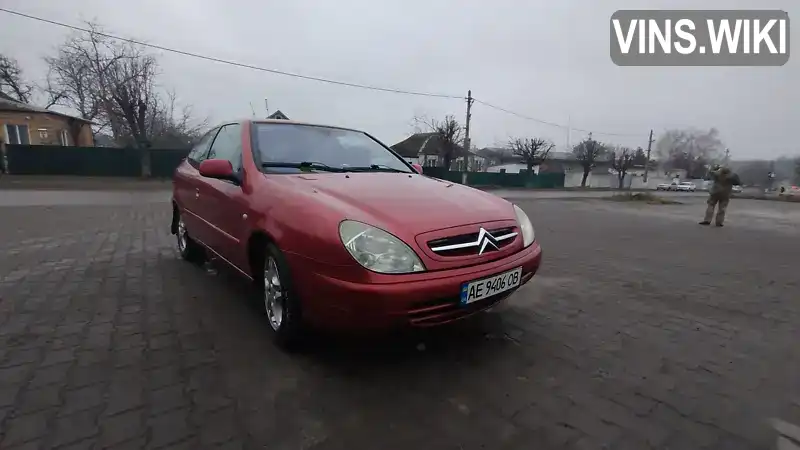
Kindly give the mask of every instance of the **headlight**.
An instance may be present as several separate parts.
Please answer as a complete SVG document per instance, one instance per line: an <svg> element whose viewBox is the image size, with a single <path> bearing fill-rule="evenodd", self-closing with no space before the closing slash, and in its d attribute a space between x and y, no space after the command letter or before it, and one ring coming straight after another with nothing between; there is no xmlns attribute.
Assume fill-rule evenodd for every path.
<svg viewBox="0 0 800 450"><path fill-rule="evenodd" d="M513 205L515 210L516 218L520 228L522 234L524 247L531 245L535 239L535 234L533 226L531 222L525 212L520 208L516 205Z"/></svg>
<svg viewBox="0 0 800 450"><path fill-rule="evenodd" d="M425 271L424 266L412 249L400 239L393 235L378 228L356 221L344 220L339 227L339 233L343 244L352 257L364 267L374 272L390 274L399 274Z"/></svg>

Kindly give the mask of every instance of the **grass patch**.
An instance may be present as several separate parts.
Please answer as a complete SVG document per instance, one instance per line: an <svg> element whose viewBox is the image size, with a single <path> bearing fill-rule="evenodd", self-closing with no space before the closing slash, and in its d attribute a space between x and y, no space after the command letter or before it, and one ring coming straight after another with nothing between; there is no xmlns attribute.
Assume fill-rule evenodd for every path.
<svg viewBox="0 0 800 450"><path fill-rule="evenodd" d="M661 197L648 192L630 192L628 193L621 193L615 194L610 197L606 197L607 200L619 202L629 202L644 203L654 205L669 205L682 204L681 202Z"/></svg>

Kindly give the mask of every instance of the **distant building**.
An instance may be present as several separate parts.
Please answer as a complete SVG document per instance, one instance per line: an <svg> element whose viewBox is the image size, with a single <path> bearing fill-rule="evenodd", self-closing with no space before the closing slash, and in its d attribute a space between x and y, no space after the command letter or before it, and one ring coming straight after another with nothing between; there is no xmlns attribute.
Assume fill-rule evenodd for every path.
<svg viewBox="0 0 800 450"><path fill-rule="evenodd" d="M94 145L91 127L91 121L20 102L0 92L0 138L5 144L72 146L90 147Z"/></svg>
<svg viewBox="0 0 800 450"><path fill-rule="evenodd" d="M572 152L555 151L551 151L546 159L542 164L533 166L534 173L563 173L567 175L571 173L583 173L583 167L582 162L578 160ZM506 155L503 162L499 162L491 165L487 168L487 172L495 172L518 173L522 170L527 170L527 165L521 157L510 155ZM602 157L596 161L592 170L593 173L603 173L611 167L611 160L607 157Z"/></svg>
<svg viewBox="0 0 800 450"><path fill-rule="evenodd" d="M443 156L444 152L438 134L434 132L417 133L390 147L401 156L409 163L417 163L425 167L439 167L444 165ZM465 150L462 146L456 146L452 159L450 170L465 171L482 171L485 167L486 159L481 156Z"/></svg>
<svg viewBox="0 0 800 450"><path fill-rule="evenodd" d="M282 111L278 110L276 110L276 111L268 116L267 119L269 119L290 120Z"/></svg>

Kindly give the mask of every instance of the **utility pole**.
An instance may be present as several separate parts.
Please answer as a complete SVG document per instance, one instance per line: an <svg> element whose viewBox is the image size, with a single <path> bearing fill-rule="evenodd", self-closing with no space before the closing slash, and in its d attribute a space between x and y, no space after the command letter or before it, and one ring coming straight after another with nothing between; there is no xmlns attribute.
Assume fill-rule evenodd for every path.
<svg viewBox="0 0 800 450"><path fill-rule="evenodd" d="M465 150L469 152L471 147L470 133L471 111L471 107L474 101L471 95L471 90L468 90L467 101L466 115L464 144Z"/></svg>
<svg viewBox="0 0 800 450"><path fill-rule="evenodd" d="M265 98L264 100L265 104L266 116L267 117L269 116L268 99Z"/></svg>
<svg viewBox="0 0 800 450"><path fill-rule="evenodd" d="M571 115L568 115L567 135L566 136L566 151L571 153L572 149L570 145L571 129Z"/></svg>
<svg viewBox="0 0 800 450"><path fill-rule="evenodd" d="M650 165L652 144L654 143L653 136L653 131L651 128L649 137L646 157L645 170L643 178L643 183L647 183L648 179L649 165Z"/></svg>

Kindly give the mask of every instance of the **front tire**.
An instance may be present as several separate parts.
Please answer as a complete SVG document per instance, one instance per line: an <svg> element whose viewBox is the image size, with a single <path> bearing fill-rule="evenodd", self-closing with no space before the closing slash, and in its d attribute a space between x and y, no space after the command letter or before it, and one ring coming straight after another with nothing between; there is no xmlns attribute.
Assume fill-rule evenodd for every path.
<svg viewBox="0 0 800 450"><path fill-rule="evenodd" d="M182 259L197 264L202 264L205 260L205 252L204 248L190 237L184 221L179 211L175 208L176 222L176 227L175 231L178 251Z"/></svg>
<svg viewBox="0 0 800 450"><path fill-rule="evenodd" d="M254 269L254 276L260 309L264 314L273 333L273 338L278 345L286 350L297 350L305 339L300 303L293 285L290 271L284 256L274 244L268 243L264 251L263 257L259 258L257 265Z"/></svg>

